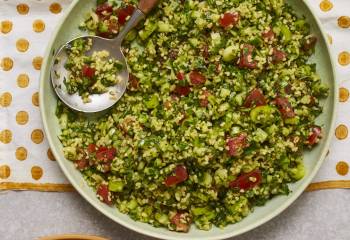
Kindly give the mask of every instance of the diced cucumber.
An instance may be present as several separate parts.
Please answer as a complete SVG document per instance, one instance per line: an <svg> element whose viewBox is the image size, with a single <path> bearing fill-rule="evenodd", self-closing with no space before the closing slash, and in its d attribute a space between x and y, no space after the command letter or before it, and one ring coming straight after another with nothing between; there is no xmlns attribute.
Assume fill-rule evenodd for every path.
<svg viewBox="0 0 350 240"><path fill-rule="evenodd" d="M174 31L175 29L171 24L161 21L159 21L158 24L158 29L156 29L160 32L164 32L165 33Z"/></svg>
<svg viewBox="0 0 350 240"><path fill-rule="evenodd" d="M290 175L293 179L297 181L298 180L302 179L304 177L305 173L305 167L303 163L302 162L298 164L297 167L290 169L289 174L290 172Z"/></svg>
<svg viewBox="0 0 350 240"><path fill-rule="evenodd" d="M233 60L235 58L236 54L236 52L234 46L230 46L226 48L225 48L223 52L223 59L225 62L229 62Z"/></svg>
<svg viewBox="0 0 350 240"><path fill-rule="evenodd" d="M152 109L156 108L159 104L158 96L155 94L153 95L146 101L145 102L146 107L150 109Z"/></svg>
<svg viewBox="0 0 350 240"><path fill-rule="evenodd" d="M202 177L202 180L200 184L207 187L210 187L213 179L211 175L207 172L205 172Z"/></svg>
<svg viewBox="0 0 350 240"><path fill-rule="evenodd" d="M298 125L300 121L299 117L297 116L296 116L292 118L288 118L284 119L284 121L286 124L293 125Z"/></svg>
<svg viewBox="0 0 350 240"><path fill-rule="evenodd" d="M279 162L279 165L283 168L281 169L285 169L285 170L289 168L290 160L287 156L285 156L281 158Z"/></svg>
<svg viewBox="0 0 350 240"><path fill-rule="evenodd" d="M130 200L127 204L128 205L126 205L129 210L134 210L138 205L137 201L134 199Z"/></svg>
<svg viewBox="0 0 350 240"><path fill-rule="evenodd" d="M109 190L113 192L122 192L124 187L124 184L122 180L111 180L113 181L109 181L108 186Z"/></svg>
<svg viewBox="0 0 350 240"><path fill-rule="evenodd" d="M142 40L144 40L148 38L156 29L157 31L158 26L157 24L149 21L148 20L145 24L145 28L143 30L139 31L139 35Z"/></svg>
<svg viewBox="0 0 350 240"><path fill-rule="evenodd" d="M275 114L276 110L272 107L267 105L265 106L259 106L251 110L250 115L251 120L256 123L259 123L264 125L267 124L271 124L275 119Z"/></svg>
<svg viewBox="0 0 350 240"><path fill-rule="evenodd" d="M280 33L282 34L282 38L284 42L285 43L286 43L290 42L292 38L292 34L288 27L285 25L281 25L280 28Z"/></svg>
<svg viewBox="0 0 350 240"><path fill-rule="evenodd" d="M301 30L303 30L306 26L306 21L304 19L300 19L296 21L295 24L296 29Z"/></svg>
<svg viewBox="0 0 350 240"><path fill-rule="evenodd" d="M105 22L100 22L99 26L98 27L99 32L104 33L108 32L108 28L107 24L103 23Z"/></svg>
<svg viewBox="0 0 350 240"><path fill-rule="evenodd" d="M161 213L156 213L155 215L155 219L160 223L164 225L167 225L169 223L169 219L168 215Z"/></svg>

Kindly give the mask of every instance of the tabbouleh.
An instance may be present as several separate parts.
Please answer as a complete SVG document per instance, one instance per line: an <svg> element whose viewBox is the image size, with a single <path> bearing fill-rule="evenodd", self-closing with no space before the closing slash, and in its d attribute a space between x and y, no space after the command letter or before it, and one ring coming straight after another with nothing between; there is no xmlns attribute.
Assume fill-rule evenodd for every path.
<svg viewBox="0 0 350 240"><path fill-rule="evenodd" d="M113 58L110 58L110 54L107 50L97 51L93 51L90 56L86 55L87 51L91 50L92 42L91 38L87 39L78 39L73 41L67 49L68 58L65 64L65 67L68 72L68 79L63 80L69 94L79 93L85 103L90 102L89 96L92 94L99 94L107 92L109 87L115 85L119 82L118 74L123 66L119 61Z"/></svg>
<svg viewBox="0 0 350 240"><path fill-rule="evenodd" d="M305 20L297 17L291 8L281 0L185 0L162 1L145 21L129 34L123 47L132 73L127 92L111 110L96 121L89 120L67 109L62 103L58 103L57 113L62 131L60 137L66 158L73 161L91 187L96 190L98 198L106 204L113 205L133 219L171 230L187 232L192 222L200 230L208 230L214 225L221 228L241 220L253 211L254 207L262 205L274 196L289 193L288 184L300 180L304 175L303 152L317 144L322 136L322 127L315 125L315 119L322 111L319 100L327 96L328 90L316 73L316 66L306 62L313 53L317 39L312 35ZM125 0L125 2L100 1L95 11L91 13L81 27L93 33L113 38L131 14L137 1Z"/></svg>

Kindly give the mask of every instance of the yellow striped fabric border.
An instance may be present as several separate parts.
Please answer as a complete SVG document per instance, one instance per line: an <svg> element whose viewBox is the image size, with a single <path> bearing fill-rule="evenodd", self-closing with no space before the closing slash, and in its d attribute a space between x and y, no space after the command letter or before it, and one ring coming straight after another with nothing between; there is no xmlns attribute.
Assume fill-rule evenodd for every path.
<svg viewBox="0 0 350 240"><path fill-rule="evenodd" d="M75 191L72 185L68 184L63 184L41 183L24 183L4 182L0 182L0 191L10 190L23 191L31 191L54 192L71 192ZM310 184L305 191L310 192L319 190L334 189L350 189L350 180L338 180L334 181L328 181L313 183Z"/></svg>

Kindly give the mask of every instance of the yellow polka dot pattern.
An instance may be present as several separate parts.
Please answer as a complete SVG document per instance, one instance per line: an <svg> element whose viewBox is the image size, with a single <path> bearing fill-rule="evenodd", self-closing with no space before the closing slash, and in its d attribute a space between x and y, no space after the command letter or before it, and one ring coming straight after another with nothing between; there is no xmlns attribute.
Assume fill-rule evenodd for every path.
<svg viewBox="0 0 350 240"><path fill-rule="evenodd" d="M28 50L29 46L29 41L23 38L19 38L21 39L18 39L16 43L16 47L19 52L26 52Z"/></svg>
<svg viewBox="0 0 350 240"><path fill-rule="evenodd" d="M4 119L0 119L0 182L47 182L47 179L55 179L57 171L50 172L50 167L56 167L55 158L46 142L42 124L40 120L39 101L39 77L42 66L45 48L57 24L62 16L63 11L73 0L60 1L56 0L45 1L41 0L28 1L24 0L0 0L0 106L0 114ZM57 182L62 181L62 175L58 174ZM1 158L3 151L5 151L5 155Z"/></svg>
<svg viewBox="0 0 350 240"><path fill-rule="evenodd" d="M333 7L333 3L331 1L327 0L323 0L322 2L321 0L320 6L319 4L321 10L325 12L326 12L330 11Z"/></svg>
<svg viewBox="0 0 350 240"><path fill-rule="evenodd" d="M43 32L45 29L45 23L40 19L38 19L34 21L33 24L33 31L37 33Z"/></svg>
<svg viewBox="0 0 350 240"><path fill-rule="evenodd" d="M336 166L336 170L339 175L344 176L348 174L349 170L349 166L346 162L342 161L339 161Z"/></svg>
<svg viewBox="0 0 350 240"><path fill-rule="evenodd" d="M41 167L39 166L33 166L31 169L31 174L33 179L35 180L39 180L43 175L43 171Z"/></svg>
<svg viewBox="0 0 350 240"><path fill-rule="evenodd" d="M4 34L9 34L7 33L11 32L13 25L13 23L12 22L8 20L3 20L5 21L1 21L0 26L1 32Z"/></svg>
<svg viewBox="0 0 350 240"><path fill-rule="evenodd" d="M1 165L0 168L0 179L5 179L9 178L11 174L11 170L9 166L7 165Z"/></svg>
<svg viewBox="0 0 350 240"><path fill-rule="evenodd" d="M25 111L19 111L16 115L16 120L17 124L21 125L25 125L28 121L29 120L29 116L27 112Z"/></svg>
<svg viewBox="0 0 350 240"><path fill-rule="evenodd" d="M344 51L340 53L338 57L338 61L340 65L345 66L349 65L350 63L350 53L346 51Z"/></svg>
<svg viewBox="0 0 350 240"><path fill-rule="evenodd" d="M44 137L43 131L40 129L36 129L32 131L31 135L31 139L34 143L39 144L43 141Z"/></svg>
<svg viewBox="0 0 350 240"><path fill-rule="evenodd" d="M50 148L47 150L47 156L49 160L54 161L56 160Z"/></svg>
<svg viewBox="0 0 350 240"><path fill-rule="evenodd" d="M0 141L4 144L9 144L12 140L12 134L11 130L7 129L3 130L0 133Z"/></svg>
<svg viewBox="0 0 350 240"><path fill-rule="evenodd" d="M43 59L41 56L36 56L38 57L34 57L32 63L33 66L35 70L40 70L41 68L42 63Z"/></svg>
<svg viewBox="0 0 350 240"><path fill-rule="evenodd" d="M341 87L339 90L339 101L342 102L346 102L349 98L349 90L347 88Z"/></svg>
<svg viewBox="0 0 350 240"><path fill-rule="evenodd" d="M37 92L33 94L32 97L32 103L33 105L38 107L39 105L39 96L38 92Z"/></svg>
<svg viewBox="0 0 350 240"><path fill-rule="evenodd" d="M27 4L23 3L19 4L18 4L16 8L17 8L17 12L22 15L24 15L28 14L29 10L29 6Z"/></svg>
<svg viewBox="0 0 350 240"><path fill-rule="evenodd" d="M18 74L17 80L17 84L19 88L26 88L29 84L29 76L27 74L23 73L19 75Z"/></svg>
<svg viewBox="0 0 350 240"><path fill-rule="evenodd" d="M18 147L16 150L15 155L17 160L22 161L26 160L27 158L27 151L25 147Z"/></svg>
<svg viewBox="0 0 350 240"><path fill-rule="evenodd" d="M55 2L51 4L49 8L50 12L52 12L54 14L59 14L62 10L62 8L60 4L56 2Z"/></svg>
<svg viewBox="0 0 350 240"><path fill-rule="evenodd" d="M342 124L338 125L335 131L335 135L338 140L343 140L347 138L348 134L348 130L347 126L343 125L345 124Z"/></svg>
<svg viewBox="0 0 350 240"><path fill-rule="evenodd" d="M350 56L348 44L348 40L346 40L346 45L345 42L339 43L338 47L340 46L344 47L337 53L338 63L341 68L346 69L350 64ZM347 33L343 31L348 31L349 31L350 25L350 17L346 15L342 15L335 18L333 16L329 19L336 19L336 22L333 22L337 29L334 33L335 34L343 30L342 34ZM350 97L349 88L350 86L346 80L339 89L338 94L339 101L341 104L340 106L343 108L347 108L349 103L349 95ZM345 122L344 124L340 124L336 126L335 133L336 141L346 142L348 135L348 128ZM334 168L337 175L343 177L348 175L349 169L349 165L347 161L343 161L338 159L335 159L336 163ZM338 4L336 0L322 0L319 5L320 9L325 14L333 9L333 4ZM327 33L328 42L333 45L333 36ZM343 41L347 38L343 35L337 40ZM343 144L342 148L347 148L349 147ZM348 120L348 118L342 120L344 121ZM349 110L345 110L347 114ZM341 144L337 142L336 142L335 144ZM350 8L350 2L348 6ZM337 156L335 153L334 156Z"/></svg>
<svg viewBox="0 0 350 240"><path fill-rule="evenodd" d="M11 105L12 101L12 97L11 93L7 92L3 93L0 97L0 105L3 107L9 107Z"/></svg>
<svg viewBox="0 0 350 240"><path fill-rule="evenodd" d="M349 28L350 26L350 17L348 16L342 16L338 18L338 26L342 28Z"/></svg>
<svg viewBox="0 0 350 240"><path fill-rule="evenodd" d="M13 61L10 57L4 57L1 61L1 67L3 71L10 71L13 67L14 62Z"/></svg>

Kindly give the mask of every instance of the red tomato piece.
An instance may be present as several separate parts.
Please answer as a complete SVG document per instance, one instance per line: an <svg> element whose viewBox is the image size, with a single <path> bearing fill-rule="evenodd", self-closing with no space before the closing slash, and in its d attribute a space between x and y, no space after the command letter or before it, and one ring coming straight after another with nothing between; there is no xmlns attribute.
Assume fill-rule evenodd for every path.
<svg viewBox="0 0 350 240"><path fill-rule="evenodd" d="M185 74L183 72L179 72L176 74L176 78L180 81L184 80L185 78Z"/></svg>
<svg viewBox="0 0 350 240"><path fill-rule="evenodd" d="M275 48L273 50L272 59L272 63L276 64L277 63L284 61L286 59L287 55L286 53L282 51Z"/></svg>
<svg viewBox="0 0 350 240"><path fill-rule="evenodd" d="M267 31L265 31L262 33L262 37L267 40L273 40L275 38L275 34L271 28Z"/></svg>
<svg viewBox="0 0 350 240"><path fill-rule="evenodd" d="M171 218L170 222L175 225L176 225L176 229L174 230L181 232L188 232L190 227L190 225L189 223L185 223L182 221L181 221L184 216L185 213L182 213L178 212Z"/></svg>
<svg viewBox="0 0 350 240"><path fill-rule="evenodd" d="M232 138L228 138L226 141L227 149L228 147L227 153L228 151L229 156L238 156L245 147L249 146L248 142L247 141L247 136L245 133L241 133L237 136Z"/></svg>
<svg viewBox="0 0 350 240"><path fill-rule="evenodd" d="M178 184L187 180L188 179L188 175L186 167L182 165L178 165L175 169L174 171L174 175L172 175L168 176L165 180L165 185L168 186L172 186Z"/></svg>
<svg viewBox="0 0 350 240"><path fill-rule="evenodd" d="M110 191L109 192L108 185L106 184L100 184L98 188L97 189L97 194L100 198L101 201L109 205L113 204L112 203Z"/></svg>
<svg viewBox="0 0 350 240"><path fill-rule="evenodd" d="M205 76L200 73L200 72L194 70L192 71L191 72L189 76L190 80L193 85L198 85L203 84L207 81L206 80Z"/></svg>
<svg viewBox="0 0 350 240"><path fill-rule="evenodd" d="M135 7L131 5L128 5L126 8L127 15L128 14L131 16L133 13L135 9Z"/></svg>
<svg viewBox="0 0 350 240"><path fill-rule="evenodd" d="M106 156L108 149L107 147L102 146L100 147L99 147L96 153L96 156L97 160L103 161L107 161L107 157Z"/></svg>
<svg viewBox="0 0 350 240"><path fill-rule="evenodd" d="M219 23L221 27L228 28L237 25L239 21L240 16L239 13L235 12L236 13L227 12L223 14L223 16L219 19Z"/></svg>
<svg viewBox="0 0 350 240"><path fill-rule="evenodd" d="M87 149L88 153L91 153L89 154L96 152L96 145L92 143L88 145Z"/></svg>
<svg viewBox="0 0 350 240"><path fill-rule="evenodd" d="M302 49L305 51L310 51L308 50L314 49L318 39L317 38L316 36L312 36L310 37L304 41L303 46L302 44Z"/></svg>
<svg viewBox="0 0 350 240"><path fill-rule="evenodd" d="M175 185L179 183L178 178L175 176L168 176L165 180L165 182L164 182L166 186L171 186Z"/></svg>
<svg viewBox="0 0 350 240"><path fill-rule="evenodd" d="M295 115L295 113L290 103L287 98L281 97L277 97L275 100L277 107L282 115L283 118L293 118Z"/></svg>
<svg viewBox="0 0 350 240"><path fill-rule="evenodd" d="M105 147L101 147L97 150L96 154L96 158L101 161L105 162L109 162L109 161L113 160L116 154L116 149L112 147L110 148Z"/></svg>
<svg viewBox="0 0 350 240"><path fill-rule="evenodd" d="M177 95L182 96L188 96L191 91L191 88L188 86L176 86L175 90L174 91Z"/></svg>
<svg viewBox="0 0 350 240"><path fill-rule="evenodd" d="M262 175L260 170L258 169L251 172L242 174L236 179L232 181L229 183L229 187L233 188L237 188L245 190L251 189L258 185L262 182Z"/></svg>
<svg viewBox="0 0 350 240"><path fill-rule="evenodd" d="M100 152L104 152L108 150L108 148L104 146L102 146L98 148L97 152L99 153Z"/></svg>
<svg viewBox="0 0 350 240"><path fill-rule="evenodd" d="M239 67L242 68L252 69L256 68L257 64L258 63L251 58L253 58L253 54L254 46L249 44L244 44L241 50L239 61Z"/></svg>
<svg viewBox="0 0 350 240"><path fill-rule="evenodd" d="M112 147L108 149L106 153L106 156L107 160L113 160L116 155L116 151L117 152L115 148L113 147Z"/></svg>
<svg viewBox="0 0 350 240"><path fill-rule="evenodd" d="M266 105L266 101L264 96L261 90L257 88L254 88L249 94L245 100L244 105L244 107L249 108L255 106L261 106Z"/></svg>
<svg viewBox="0 0 350 240"><path fill-rule="evenodd" d="M140 85L139 82L138 78L132 74L129 74L129 85L130 89L136 91L134 90L138 90Z"/></svg>
<svg viewBox="0 0 350 240"><path fill-rule="evenodd" d="M84 65L82 69L82 74L84 77L91 78L95 76L95 71L97 71L93 68L87 65Z"/></svg>
<svg viewBox="0 0 350 240"><path fill-rule="evenodd" d="M82 170L86 169L87 168L89 164L87 159L85 158L82 159L77 161L75 161L75 165L77 169Z"/></svg>
<svg viewBox="0 0 350 240"><path fill-rule="evenodd" d="M187 170L185 166L181 165L178 165L175 169L174 174L175 172L175 176L179 179L179 181L183 182L183 181L187 180L188 176Z"/></svg>
<svg viewBox="0 0 350 240"><path fill-rule="evenodd" d="M131 5L128 5L127 7L120 9L119 9L116 11L118 19L119 24L124 25L126 22L127 17L131 16L133 13L135 8Z"/></svg>
<svg viewBox="0 0 350 240"><path fill-rule="evenodd" d="M104 17L106 15L110 15L113 11L113 6L106 2L106 3L99 5L97 7L95 11L96 14L100 17Z"/></svg>
<svg viewBox="0 0 350 240"><path fill-rule="evenodd" d="M322 131L321 127L317 126L313 126L307 140L307 144L310 146L312 146L318 143L322 136Z"/></svg>

